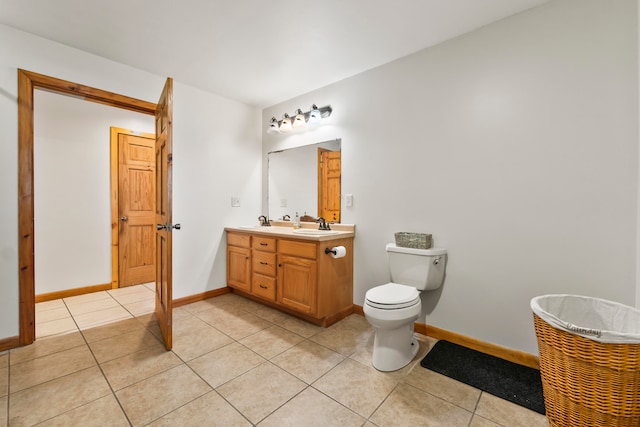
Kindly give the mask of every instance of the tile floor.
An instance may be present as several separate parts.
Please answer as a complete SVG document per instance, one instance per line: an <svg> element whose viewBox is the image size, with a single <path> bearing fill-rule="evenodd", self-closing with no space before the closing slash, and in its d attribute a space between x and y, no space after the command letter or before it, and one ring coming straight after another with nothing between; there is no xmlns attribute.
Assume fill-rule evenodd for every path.
<svg viewBox="0 0 640 427"><path fill-rule="evenodd" d="M398 372L380 373L370 365L373 331L364 317L353 315L327 329L320 328L233 294L229 294L174 309L174 349L168 353L158 338L159 332L153 313L153 284L101 292L36 304L37 340L33 345L0 353L0 426L266 426L487 426L548 426L545 417L420 367L419 362L436 341L420 335L420 352L412 363Z"/></svg>

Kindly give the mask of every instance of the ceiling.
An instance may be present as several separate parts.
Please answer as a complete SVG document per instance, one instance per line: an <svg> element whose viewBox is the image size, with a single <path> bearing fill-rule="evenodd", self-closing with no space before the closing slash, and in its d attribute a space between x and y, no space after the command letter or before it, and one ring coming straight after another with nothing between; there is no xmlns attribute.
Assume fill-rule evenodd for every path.
<svg viewBox="0 0 640 427"><path fill-rule="evenodd" d="M114 0L97 1L77 0L0 0L0 23L161 76L169 76L186 84L258 107L267 107L386 63L548 1L540 0L335 0L309 1L257 0Z"/></svg>

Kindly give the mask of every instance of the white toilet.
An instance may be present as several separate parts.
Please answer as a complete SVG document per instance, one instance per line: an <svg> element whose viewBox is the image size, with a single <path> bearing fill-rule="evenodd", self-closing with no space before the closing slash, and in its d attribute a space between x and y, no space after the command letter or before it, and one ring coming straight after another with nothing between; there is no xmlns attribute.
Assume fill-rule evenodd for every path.
<svg viewBox="0 0 640 427"><path fill-rule="evenodd" d="M407 365L417 353L419 347L413 333L414 323L421 312L420 291L437 289L443 284L447 257L447 250L441 248L421 249L405 248L389 243L386 248L390 273L392 282L370 289L366 294L363 308L365 316L371 325L376 329L372 362L373 366L380 371L394 371Z"/></svg>

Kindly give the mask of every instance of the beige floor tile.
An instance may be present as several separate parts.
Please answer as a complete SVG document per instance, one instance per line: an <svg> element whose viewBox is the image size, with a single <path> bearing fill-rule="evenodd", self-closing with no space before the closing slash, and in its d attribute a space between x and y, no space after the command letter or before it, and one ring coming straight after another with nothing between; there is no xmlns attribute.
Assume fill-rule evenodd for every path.
<svg viewBox="0 0 640 427"><path fill-rule="evenodd" d="M86 345L80 332L76 331L70 333L40 338L36 339L33 344L26 346L13 349L11 351L10 363L12 365L65 350L75 347Z"/></svg>
<svg viewBox="0 0 640 427"><path fill-rule="evenodd" d="M205 323L205 328L193 329L178 334L174 334L173 339L173 352L177 354L183 361L187 361L191 360L229 344L234 340L212 327Z"/></svg>
<svg viewBox="0 0 640 427"><path fill-rule="evenodd" d="M430 370L417 365L402 381L423 391L434 395L463 408L469 411L474 411L480 397L480 390Z"/></svg>
<svg viewBox="0 0 640 427"><path fill-rule="evenodd" d="M323 394L312 388L307 388L266 418L266 419L259 424L260 427L283 427L287 426L294 427L300 426L311 427L342 426L362 426L366 419L346 408Z"/></svg>
<svg viewBox="0 0 640 427"><path fill-rule="evenodd" d="M157 285L153 282L149 283L147 283L140 286L143 286L150 290L155 292L156 286Z"/></svg>
<svg viewBox="0 0 640 427"><path fill-rule="evenodd" d="M278 366L309 384L311 384L338 364L344 360L344 356L316 343L309 341L303 341L285 352L273 358L271 361Z"/></svg>
<svg viewBox="0 0 640 427"><path fill-rule="evenodd" d="M372 414L397 385L396 380L384 374L350 359L346 359L312 385L313 387L326 394L350 409L367 418Z"/></svg>
<svg viewBox="0 0 640 427"><path fill-rule="evenodd" d="M194 330L206 328L211 328L211 326L207 323L187 311L180 312L174 309L173 314L173 333L174 337L183 333L187 333Z"/></svg>
<svg viewBox="0 0 640 427"><path fill-rule="evenodd" d="M195 302L184 306L188 311L194 314L214 308L220 306L220 301L225 298L226 295L207 299Z"/></svg>
<svg viewBox="0 0 640 427"><path fill-rule="evenodd" d="M8 411L7 412L8 406L8 397L6 396L4 397L0 397L0 427L7 427Z"/></svg>
<svg viewBox="0 0 640 427"><path fill-rule="evenodd" d="M253 334L272 325L272 323L250 313L243 312L235 315L221 317L218 321L211 325L232 338L238 340ZM196 315L200 318L200 313Z"/></svg>
<svg viewBox="0 0 640 427"><path fill-rule="evenodd" d="M231 380L257 366L266 360L254 352L235 342L197 358L188 362L188 365L209 384L215 388Z"/></svg>
<svg viewBox="0 0 640 427"><path fill-rule="evenodd" d="M191 311L192 314L212 326L216 327L220 322L245 316L247 312L234 306L230 306L226 304L213 305L207 302L211 300L205 300L193 304L208 304L208 308L195 311Z"/></svg>
<svg viewBox="0 0 640 427"><path fill-rule="evenodd" d="M8 395L9 378L9 367L2 367L4 368L0 368L0 397L3 397Z"/></svg>
<svg viewBox="0 0 640 427"><path fill-rule="evenodd" d="M154 346L147 349L118 358L107 362L101 365L104 374L114 390L118 390L182 364L182 361L172 352L167 350L161 346Z"/></svg>
<svg viewBox="0 0 640 427"><path fill-rule="evenodd" d="M125 309L126 309L134 316L151 313L155 312L155 299L153 300L143 300L135 302L124 304Z"/></svg>
<svg viewBox="0 0 640 427"><path fill-rule="evenodd" d="M324 328L318 326L292 316L289 316L276 324L280 325L279 326L306 338L309 338L325 330Z"/></svg>
<svg viewBox="0 0 640 427"><path fill-rule="evenodd" d="M269 359L283 352L301 342L304 338L292 332L274 325L240 340L240 343L246 346L263 357Z"/></svg>
<svg viewBox="0 0 640 427"><path fill-rule="evenodd" d="M405 384L400 384L382 404L371 417L370 421L379 426L394 426L398 425L407 426L427 425L440 426L468 426L472 417L472 413L415 388Z"/></svg>
<svg viewBox="0 0 640 427"><path fill-rule="evenodd" d="M71 314L65 306L61 307L43 311L36 311L36 322L37 324L71 317Z"/></svg>
<svg viewBox="0 0 640 427"><path fill-rule="evenodd" d="M118 320L111 323L99 325L95 326L95 327L83 329L81 332L88 343L91 343L135 331L144 331L145 327L135 318L128 318L126 319Z"/></svg>
<svg viewBox="0 0 640 427"><path fill-rule="evenodd" d="M64 298L63 299L64 303L68 305L72 305L86 303L86 302L95 301L103 299L111 299L110 295L105 291L96 292Z"/></svg>
<svg viewBox="0 0 640 427"><path fill-rule="evenodd" d="M480 416L476 414L475 414L472 419L471 424L470 422L469 427L501 427L500 424L495 423Z"/></svg>
<svg viewBox="0 0 640 427"><path fill-rule="evenodd" d="M145 425L163 416L205 394L212 389L186 366L181 365L137 383L116 392L117 397L134 427Z"/></svg>
<svg viewBox="0 0 640 427"><path fill-rule="evenodd" d="M308 385L269 362L266 362L216 389L220 394L253 423L257 423L301 391Z"/></svg>
<svg viewBox="0 0 640 427"><path fill-rule="evenodd" d="M158 339L145 329L138 329L116 336L102 340L88 343L97 360L101 364L111 360L155 346L165 346Z"/></svg>
<svg viewBox="0 0 640 427"><path fill-rule="evenodd" d="M73 318L69 317L42 323L36 323L36 339L48 336L66 333L75 331L79 330Z"/></svg>
<svg viewBox="0 0 640 427"><path fill-rule="evenodd" d="M4 352L0 352L0 368L5 367L7 367L9 364L9 351L2 351Z"/></svg>
<svg viewBox="0 0 640 427"><path fill-rule="evenodd" d="M113 395L110 394L48 420L38 425L38 427L66 427L71 426L94 427L102 427L106 426L113 427L128 427L129 423L125 415L117 401Z"/></svg>
<svg viewBox="0 0 640 427"><path fill-rule="evenodd" d="M86 345L76 347L20 363L12 365L10 369L10 389L12 393L67 375L71 373L83 370L92 366L96 365L96 361Z"/></svg>
<svg viewBox="0 0 640 427"><path fill-rule="evenodd" d="M124 319L133 317L126 309L119 305L117 306L101 310L73 316L81 330Z"/></svg>
<svg viewBox="0 0 640 427"><path fill-rule="evenodd" d="M507 427L516 426L539 427L548 427L548 422L545 416L485 392L482 392L475 413L480 416L503 426Z"/></svg>
<svg viewBox="0 0 640 427"><path fill-rule="evenodd" d="M35 305L36 315L41 312L53 309L62 308L66 308L66 307L62 299L56 299L58 300L53 300L37 303Z"/></svg>
<svg viewBox="0 0 640 427"><path fill-rule="evenodd" d="M92 300L83 302L71 303L67 304L69 312L74 316L85 314L108 309L119 306L118 302L112 298L102 298L104 299Z"/></svg>
<svg viewBox="0 0 640 427"><path fill-rule="evenodd" d="M9 410L9 423L12 427L23 426L30 426L49 419L105 396L110 395L111 391L104 377L97 366L38 385L10 395Z"/></svg>
<svg viewBox="0 0 640 427"><path fill-rule="evenodd" d="M374 329L359 320L353 319L352 315L319 333L309 338L313 341L325 346L346 356L349 356L361 348L372 345L371 337L374 335Z"/></svg>
<svg viewBox="0 0 640 427"><path fill-rule="evenodd" d="M121 287L115 289L111 289L106 291L111 297L120 296L144 292L148 290L155 291L155 283L149 284L153 286L150 290L145 284Z"/></svg>
<svg viewBox="0 0 640 427"><path fill-rule="evenodd" d="M155 301L155 292L152 291L145 287L139 287L141 288L136 288L134 292L121 293L112 291L108 291L112 298L122 305L142 301Z"/></svg>
<svg viewBox="0 0 640 427"><path fill-rule="evenodd" d="M273 308L264 305L260 305L251 312L257 316L276 324L280 325L283 322L291 318L290 315L282 312Z"/></svg>
<svg viewBox="0 0 640 427"><path fill-rule="evenodd" d="M168 414L148 425L149 427L172 426L199 426L216 425L228 427L248 427L252 425L236 410L228 403L215 391L211 391L180 408Z"/></svg>

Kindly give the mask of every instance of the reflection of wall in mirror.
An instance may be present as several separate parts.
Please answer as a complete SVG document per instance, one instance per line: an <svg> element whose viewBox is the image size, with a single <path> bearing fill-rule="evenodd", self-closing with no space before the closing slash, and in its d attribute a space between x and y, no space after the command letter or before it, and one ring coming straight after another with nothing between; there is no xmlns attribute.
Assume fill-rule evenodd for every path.
<svg viewBox="0 0 640 427"><path fill-rule="evenodd" d="M280 219L285 215L290 215L292 219L297 211L301 217L305 212L313 217L317 216L317 188L318 184L317 163L317 155L319 146L332 150L340 150L340 141L332 141L333 147L322 144L316 144L270 153L268 166L269 170L269 216L273 219ZM286 201L286 207L281 206L282 201Z"/></svg>

